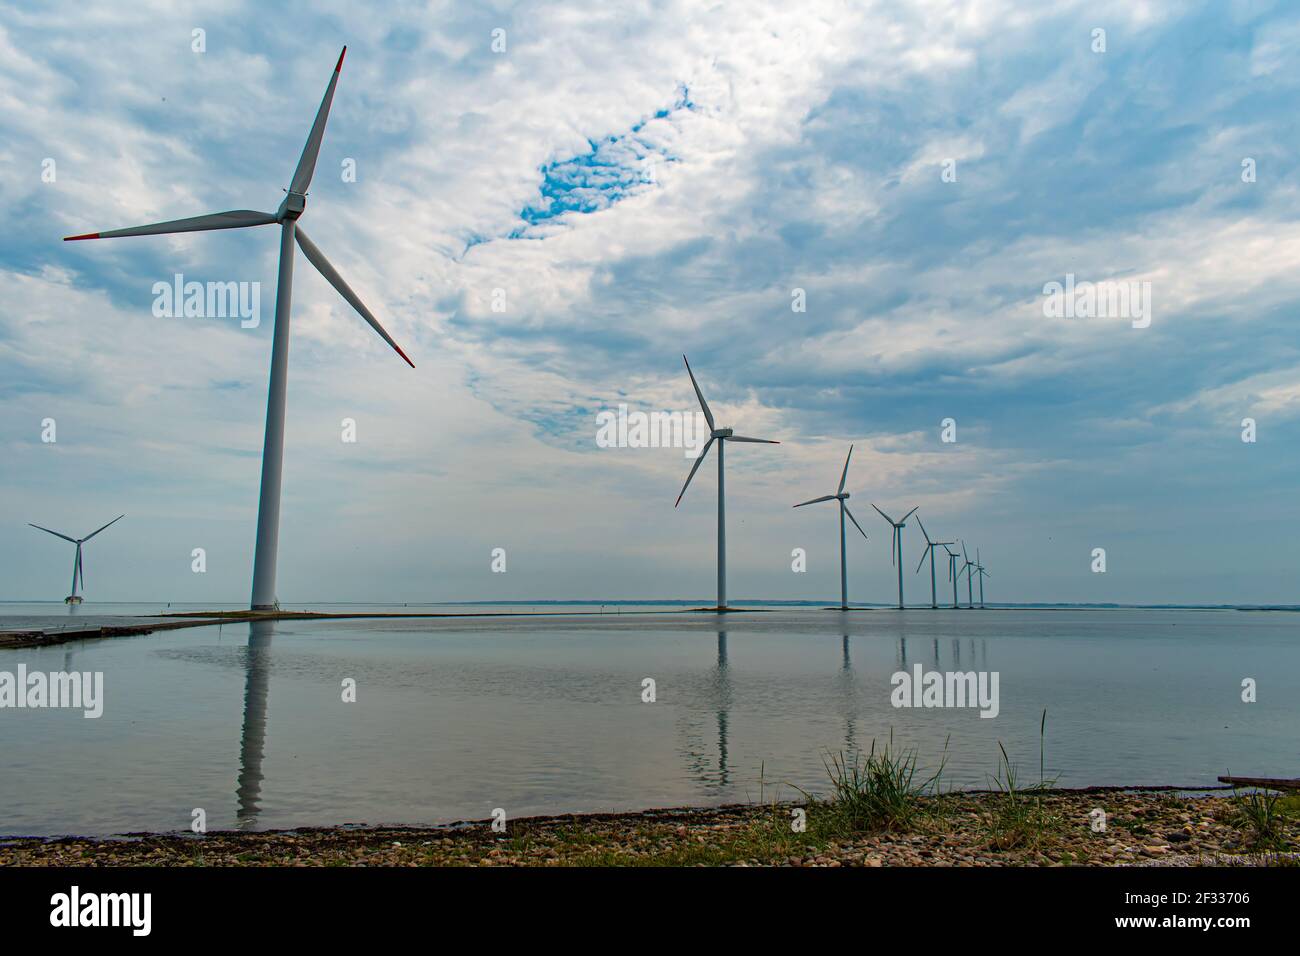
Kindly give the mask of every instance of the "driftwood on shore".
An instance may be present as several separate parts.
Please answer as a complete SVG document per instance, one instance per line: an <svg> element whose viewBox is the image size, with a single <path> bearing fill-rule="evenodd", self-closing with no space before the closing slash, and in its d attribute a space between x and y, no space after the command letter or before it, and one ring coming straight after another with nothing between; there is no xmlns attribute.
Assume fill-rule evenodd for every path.
<svg viewBox="0 0 1300 956"><path fill-rule="evenodd" d="M1237 786L1244 786L1280 790L1300 790L1300 778L1291 779L1254 777L1228 776L1224 775L1216 778L1221 782Z"/></svg>

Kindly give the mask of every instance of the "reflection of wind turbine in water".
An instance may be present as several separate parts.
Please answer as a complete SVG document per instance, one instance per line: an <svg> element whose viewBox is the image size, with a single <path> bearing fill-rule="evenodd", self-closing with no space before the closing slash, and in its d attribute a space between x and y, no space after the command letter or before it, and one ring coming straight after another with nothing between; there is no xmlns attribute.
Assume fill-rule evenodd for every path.
<svg viewBox="0 0 1300 956"><path fill-rule="evenodd" d="M706 792L713 794L724 792L730 783L729 750L729 715L732 699L728 659L728 636L726 630L717 630L716 667L705 674L703 686L692 680L691 686L700 690L692 695L691 706L685 715L686 725L683 733L686 739L679 753L685 761L686 774L696 780ZM711 713L716 723L716 744L718 756L715 768L712 752L713 748L705 724Z"/></svg>
<svg viewBox="0 0 1300 956"><path fill-rule="evenodd" d="M237 788L237 821L241 830L255 826L260 809L259 805L263 775L262 771L268 714L269 670L274 621L253 621L249 626L249 641L246 653L246 678L243 720L240 748L240 764Z"/></svg>
<svg viewBox="0 0 1300 956"><path fill-rule="evenodd" d="M856 752L856 723L858 694L850 656L850 637L846 631L842 636L842 668L839 676L845 725L844 749L846 753Z"/></svg>
<svg viewBox="0 0 1300 956"><path fill-rule="evenodd" d="M717 718L719 765L719 773L718 788L724 790L728 783L728 721L731 698L731 690L728 673L727 642L727 635L725 631L718 631L718 658L716 680L719 693L717 699Z"/></svg>

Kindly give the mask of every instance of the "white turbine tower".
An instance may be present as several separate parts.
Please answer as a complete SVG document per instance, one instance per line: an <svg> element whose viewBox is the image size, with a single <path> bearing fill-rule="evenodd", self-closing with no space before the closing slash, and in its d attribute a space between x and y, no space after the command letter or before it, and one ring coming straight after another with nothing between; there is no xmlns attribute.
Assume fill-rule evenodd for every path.
<svg viewBox="0 0 1300 956"><path fill-rule="evenodd" d="M967 578L968 588L968 608L973 608L972 584L971 581L972 570L976 565L969 561L968 555L963 540L961 543L962 550L963 566L960 573L965 573Z"/></svg>
<svg viewBox="0 0 1300 956"><path fill-rule="evenodd" d="M984 578L989 575L987 571L984 567L981 562L979 549L977 547L977 558L975 566L975 572L979 575L980 587L980 608L983 609L985 605L984 599L983 582Z"/></svg>
<svg viewBox="0 0 1300 956"><path fill-rule="evenodd" d="M916 506L897 522L872 503L872 507L891 525L893 530L891 542L891 564L896 564L898 571L898 609L904 609L901 537L901 532L905 525L907 518L917 511Z"/></svg>
<svg viewBox="0 0 1300 956"><path fill-rule="evenodd" d="M303 213L346 48L342 50L283 201L275 213L246 210L236 210L135 227L66 237L65 241L153 235L227 229L276 224L281 227L275 319L261 477L251 605L254 610L270 610L276 607L275 591L281 491L291 299L295 240L311 263L376 332L413 368L412 362L297 223Z"/></svg>
<svg viewBox="0 0 1300 956"><path fill-rule="evenodd" d="M866 540L867 535L850 511L846 503L851 494L844 491L848 467L853 448L851 444L836 494L817 498L794 505L795 509L810 504L834 500L838 502L839 507L841 570L841 610L848 610L845 529L844 519L846 514Z"/></svg>
<svg viewBox="0 0 1300 956"><path fill-rule="evenodd" d="M780 443L776 441L734 435L732 428L718 428L691 370L685 355L683 355L687 370L707 423L711 431L710 436L692 468L674 507L679 505L686 490L714 442L718 444L718 497L717 548L718 565L717 576L717 606L720 611L727 610L726 585L725 497L724 468L724 448L727 441L750 443Z"/></svg>
<svg viewBox="0 0 1300 956"><path fill-rule="evenodd" d="M958 593L958 580L960 572L957 568L958 553L953 551L945 544L944 548L947 554L949 566L949 577L953 584L953 602L952 606L955 610L959 608Z"/></svg>
<svg viewBox="0 0 1300 956"><path fill-rule="evenodd" d="M932 591L932 608L937 609L937 595L934 552L937 547L945 547L956 542L950 541L931 541L918 515L917 520L926 542L926 547L918 564L916 571L918 574L928 554L930 559Z"/></svg>
<svg viewBox="0 0 1300 956"><path fill-rule="evenodd" d="M83 544L125 516L120 515L107 524L82 538L73 538L47 528L29 523L31 527L48 533L69 542L75 544L75 554L73 567L71 593L65 599L65 603L70 605L82 603L82 597L77 595L78 580L84 593L84 573L82 559L82 548Z"/></svg>

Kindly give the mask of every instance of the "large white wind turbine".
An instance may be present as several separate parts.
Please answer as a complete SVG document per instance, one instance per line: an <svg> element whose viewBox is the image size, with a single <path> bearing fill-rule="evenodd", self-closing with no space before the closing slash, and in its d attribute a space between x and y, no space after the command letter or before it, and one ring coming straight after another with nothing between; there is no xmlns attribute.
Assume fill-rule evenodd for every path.
<svg viewBox="0 0 1300 956"><path fill-rule="evenodd" d="M82 559L82 548L83 544L125 516L120 515L107 524L82 538L73 538L47 528L29 523L31 527L44 531L64 540L73 543L76 547L73 567L71 593L64 601L69 605L82 603L82 597L77 595L78 580L84 593L84 573Z"/></svg>
<svg viewBox="0 0 1300 956"><path fill-rule="evenodd" d="M717 556L718 560L717 581L717 610L727 610L726 588L725 494L724 471L724 450L726 442L765 443L778 444L778 441L739 436L733 434L733 429L718 427L689 366L687 359L683 356L689 376L711 433L709 438L690 471L675 505L679 505L686 490L712 445L717 441L718 480Z"/></svg>
<svg viewBox="0 0 1300 956"><path fill-rule="evenodd" d="M917 511L916 506L899 521L895 521L873 503L872 507L891 525L893 530L891 542L891 564L895 564L898 569L898 609L904 609L901 537L901 532L905 525L907 518Z"/></svg>
<svg viewBox="0 0 1300 956"><path fill-rule="evenodd" d="M947 554L949 566L949 577L953 585L953 602L952 606L955 610L959 608L958 594L958 580L960 572L957 568L957 561L959 554L953 551L946 545L943 546Z"/></svg>
<svg viewBox="0 0 1300 956"><path fill-rule="evenodd" d="M981 601L980 599L980 608L983 609L985 605L984 599L983 584L984 577L989 576L987 571L984 567L981 562L979 549L977 547L977 558L974 569L979 576Z"/></svg>
<svg viewBox="0 0 1300 956"><path fill-rule="evenodd" d="M932 608L937 609L937 595L934 552L937 547L945 547L956 542L950 541L934 541L930 539L918 515L917 522L921 529L926 542L926 546L916 569L918 574L928 554L930 559L932 591Z"/></svg>
<svg viewBox="0 0 1300 956"><path fill-rule="evenodd" d="M968 588L968 608L973 608L973 602L971 577L975 564L969 561L968 555L963 541L961 542L963 565L959 573L965 573L967 578Z"/></svg>
<svg viewBox="0 0 1300 956"><path fill-rule="evenodd" d="M817 498L794 505L795 509L810 504L834 500L839 503L841 568L841 610L848 610L847 595L846 547L844 518L846 514L865 539L867 535L850 511L846 503L851 494L844 491L848 467L853 448L851 444L836 494Z"/></svg>
<svg viewBox="0 0 1300 956"><path fill-rule="evenodd" d="M254 610L274 609L279 525L291 299L295 240L309 261L376 332L413 368L412 362L297 223L305 209L307 193L314 171L331 105L346 49L345 45L331 77L286 194L276 213L236 210L135 227L65 237L69 241L230 229L275 224L281 226L275 319L261 477L251 605Z"/></svg>

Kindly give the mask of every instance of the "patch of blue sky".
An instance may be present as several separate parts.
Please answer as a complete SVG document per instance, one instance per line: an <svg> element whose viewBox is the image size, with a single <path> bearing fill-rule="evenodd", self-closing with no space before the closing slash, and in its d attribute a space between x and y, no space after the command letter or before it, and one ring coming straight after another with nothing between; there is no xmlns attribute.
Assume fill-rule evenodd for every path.
<svg viewBox="0 0 1300 956"><path fill-rule="evenodd" d="M523 208L519 214L525 225L512 233L512 238L524 237L531 228L547 224L572 214L588 214L603 210L652 186L655 182L653 168L657 162L675 162L676 158L645 132L651 122L669 120L674 114L696 108L687 87L683 86L671 107L662 109L631 127L627 133L608 135L599 140L589 139L587 151L568 158L551 161L540 167L542 178L538 199Z"/></svg>

